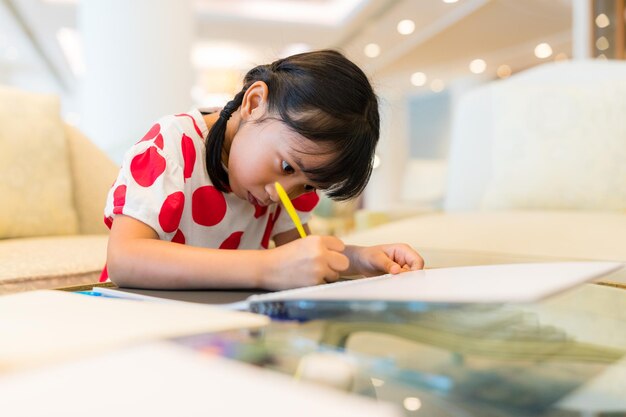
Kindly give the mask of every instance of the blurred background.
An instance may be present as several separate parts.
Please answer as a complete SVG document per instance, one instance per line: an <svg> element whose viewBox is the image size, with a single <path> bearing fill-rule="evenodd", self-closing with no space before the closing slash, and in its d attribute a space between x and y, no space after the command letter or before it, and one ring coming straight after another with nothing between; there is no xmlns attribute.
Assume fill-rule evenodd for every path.
<svg viewBox="0 0 626 417"><path fill-rule="evenodd" d="M451 123L458 98L481 84L504 78L538 65L569 60L624 59L624 0L185 0L0 0L0 83L29 91L51 93L61 97L63 120L78 128L119 165L123 154L161 115L186 111L189 107L222 106L241 88L241 78L249 68L295 53L323 48L338 48L365 70L382 100L383 130L371 182L361 200L343 205L324 200L316 211L322 232L341 233L358 226L360 209L367 209L367 221L370 225L424 210L438 210L444 197Z"/></svg>

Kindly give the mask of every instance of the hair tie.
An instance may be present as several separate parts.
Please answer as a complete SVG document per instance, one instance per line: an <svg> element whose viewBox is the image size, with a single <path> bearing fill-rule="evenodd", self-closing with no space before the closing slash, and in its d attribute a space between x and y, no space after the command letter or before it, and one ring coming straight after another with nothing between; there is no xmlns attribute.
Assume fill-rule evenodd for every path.
<svg viewBox="0 0 626 417"><path fill-rule="evenodd" d="M232 114L232 112L230 112L225 108L223 109L222 109L220 113L219 118L224 119L224 121L228 121L230 118Z"/></svg>

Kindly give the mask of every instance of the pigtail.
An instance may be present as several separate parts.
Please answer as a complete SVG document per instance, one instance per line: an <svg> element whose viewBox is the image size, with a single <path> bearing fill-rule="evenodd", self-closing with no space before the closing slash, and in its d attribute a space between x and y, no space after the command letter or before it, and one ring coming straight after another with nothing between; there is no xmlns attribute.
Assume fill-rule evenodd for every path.
<svg viewBox="0 0 626 417"><path fill-rule="evenodd" d="M210 130L206 140L206 166L207 172L214 186L220 191L225 192L229 192L229 185L228 174L222 162L223 147L227 123L234 111L240 107L246 88L238 93L233 99L227 103L220 113L219 117Z"/></svg>

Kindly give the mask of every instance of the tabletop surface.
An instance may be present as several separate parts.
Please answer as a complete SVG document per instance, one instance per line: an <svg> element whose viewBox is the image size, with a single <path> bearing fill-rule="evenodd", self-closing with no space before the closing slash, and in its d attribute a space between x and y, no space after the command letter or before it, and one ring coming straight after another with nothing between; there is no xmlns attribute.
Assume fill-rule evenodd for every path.
<svg viewBox="0 0 626 417"><path fill-rule="evenodd" d="M626 416L626 292L622 289L593 284L585 285L534 304L498 305L469 305L420 311L397 309L384 312L353 309L330 319L311 320L306 322L276 321L263 330L250 332L230 332L181 338L176 341L199 351L220 351L222 355L268 368L304 379L316 380L362 395L396 403L409 415L448 416L560 416L597 415ZM159 291L131 290L140 294L218 304L240 301L256 291Z"/></svg>

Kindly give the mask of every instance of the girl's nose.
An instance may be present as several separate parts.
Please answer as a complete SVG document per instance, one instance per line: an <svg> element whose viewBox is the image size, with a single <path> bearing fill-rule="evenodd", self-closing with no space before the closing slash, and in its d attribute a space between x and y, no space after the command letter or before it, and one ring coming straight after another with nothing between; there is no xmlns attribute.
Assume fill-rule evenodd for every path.
<svg viewBox="0 0 626 417"><path fill-rule="evenodd" d="M280 201L277 191L275 187L275 183L273 182L271 183L270 183L265 186L265 190L269 197L272 202L277 203ZM282 185L284 189L285 187L282 181L281 184Z"/></svg>
<svg viewBox="0 0 626 417"><path fill-rule="evenodd" d="M285 190L291 200L299 195L298 189L303 187L294 181L284 180L279 181L281 185ZM276 191L274 182L266 186L266 191L273 202L279 202L280 200Z"/></svg>

